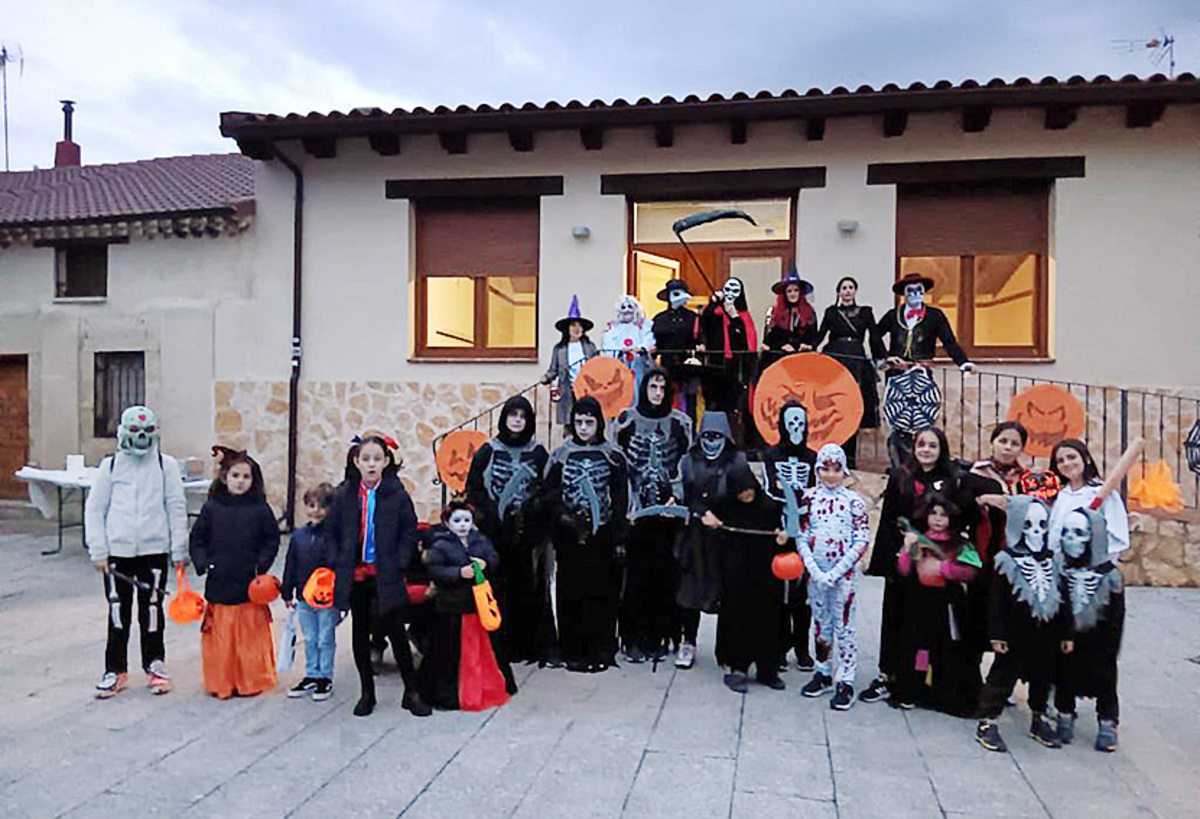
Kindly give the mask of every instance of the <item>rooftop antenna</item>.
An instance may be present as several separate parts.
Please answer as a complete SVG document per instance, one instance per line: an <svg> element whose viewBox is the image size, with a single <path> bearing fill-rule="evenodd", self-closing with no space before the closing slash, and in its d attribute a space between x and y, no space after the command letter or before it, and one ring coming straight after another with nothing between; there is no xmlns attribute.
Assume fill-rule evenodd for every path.
<svg viewBox="0 0 1200 819"><path fill-rule="evenodd" d="M23 51L19 45L16 54L11 54L5 45L0 45L0 81L3 87L3 109L5 172L9 171L9 142L8 119L7 90L7 79L10 62L16 62L19 67L19 73L22 77L24 61Z"/></svg>
<svg viewBox="0 0 1200 819"><path fill-rule="evenodd" d="M1151 38L1147 40L1135 39L1112 40L1114 47L1127 53L1132 53L1141 49L1151 50L1150 60L1159 67L1165 58L1168 63L1168 78L1175 78L1175 63L1174 52L1175 38L1160 28L1160 37Z"/></svg>

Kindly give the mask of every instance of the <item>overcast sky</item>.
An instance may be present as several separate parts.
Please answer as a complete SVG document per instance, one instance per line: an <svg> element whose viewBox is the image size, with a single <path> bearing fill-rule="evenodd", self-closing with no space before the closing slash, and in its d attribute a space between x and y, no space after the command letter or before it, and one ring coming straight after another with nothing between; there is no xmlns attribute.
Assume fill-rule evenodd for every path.
<svg viewBox="0 0 1200 819"><path fill-rule="evenodd" d="M0 39L14 57L19 46L25 61L8 65L10 163L13 170L50 166L62 128L59 99L77 100L74 135L86 164L183 154L236 150L218 131L219 112L233 110L279 113L401 107L626 97L796 90L897 82L1056 76L1167 72L1166 61L1156 68L1147 49L1124 50L1112 42L1175 35L1177 72L1200 73L1200 4L1195 0L924 0L872 0L849 2L734 0L604 0L594 3L536 0L366 0L267 2L248 0L115 0L11 2L0 21Z"/></svg>

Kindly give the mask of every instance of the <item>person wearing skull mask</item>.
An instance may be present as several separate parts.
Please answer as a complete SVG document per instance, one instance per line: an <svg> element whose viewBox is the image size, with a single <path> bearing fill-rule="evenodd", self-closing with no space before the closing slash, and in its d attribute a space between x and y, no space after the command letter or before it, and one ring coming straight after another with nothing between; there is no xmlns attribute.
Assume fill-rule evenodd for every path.
<svg viewBox="0 0 1200 819"><path fill-rule="evenodd" d="M1113 752L1118 745L1119 702L1117 688L1119 655L1125 616L1124 577L1108 544L1108 525L1104 515L1087 508L1078 508L1066 514L1057 535L1056 550L1063 559L1062 597L1072 616L1074 650L1060 656L1055 676L1055 700L1058 740L1064 744L1073 742L1077 697L1095 697L1098 728L1095 750Z"/></svg>
<svg viewBox="0 0 1200 819"><path fill-rule="evenodd" d="M615 664L616 632L620 579L620 561L623 557L627 533L628 481L625 457L604 436L604 419L599 402L589 395L573 405L569 439L552 454L543 490L549 516L557 566L556 593L560 647L568 670L578 672L603 672Z"/></svg>
<svg viewBox="0 0 1200 819"><path fill-rule="evenodd" d="M749 314L742 280L731 276L721 289L715 293L700 317L700 335L710 365L722 368L740 388L734 397L715 396L713 409L728 412L742 412L743 399L756 374L755 352L758 348L758 339L754 321ZM734 403L728 407L722 403L731 399Z"/></svg>
<svg viewBox="0 0 1200 819"><path fill-rule="evenodd" d="M885 344L889 369L901 371L915 363L931 361L935 355L937 342L941 343L947 355L965 372L973 372L974 365L958 343L953 330L944 312L937 308L926 304L925 297L934 287L934 279L915 273L910 273L894 283L893 292L904 300L902 305L887 311L879 321L879 332Z"/></svg>
<svg viewBox="0 0 1200 819"><path fill-rule="evenodd" d="M126 684L128 643L134 596L133 578L140 584L137 593L142 665L153 693L164 694L172 688L165 664L163 600L171 561L177 568L186 564L188 544L187 507L180 467L176 459L159 451L160 429L157 414L146 406L131 406L123 411L117 431L118 451L102 460L87 499L84 512L87 549L96 570L103 573L104 592L109 603L105 671L95 690L97 699L114 697Z"/></svg>
<svg viewBox="0 0 1200 819"><path fill-rule="evenodd" d="M980 695L979 708L981 719L976 729L976 740L988 751L1005 752L1007 748L996 723L1018 678L1029 682L1029 705L1032 713L1030 736L1046 747L1061 748L1055 723L1046 715L1050 690L1060 650L1065 654L1071 651L1071 608L1063 604L1059 561L1049 541L1049 511L1043 501L1022 494L1011 499L1008 505L1006 547L995 559L989 621L989 633L996 656Z"/></svg>
<svg viewBox="0 0 1200 819"><path fill-rule="evenodd" d="M619 360L634 373L635 388L640 387L643 375L650 364L656 341L652 329L652 322L644 316L643 310L637 299L630 295L625 295L617 302L615 318L608 323L602 337L601 346L602 354Z"/></svg>
<svg viewBox="0 0 1200 819"><path fill-rule="evenodd" d="M489 539L475 527L473 511L467 502L451 501L440 514L444 526L434 531L425 558L434 587L432 602L434 614L429 625L428 651L418 669L417 678L423 700L435 708L450 710L482 710L505 704L516 689L506 662L494 650L496 631L489 636L480 623L472 591L476 566L490 579L498 569L501 559Z"/></svg>
<svg viewBox="0 0 1200 819"><path fill-rule="evenodd" d="M721 583L719 556L721 520L716 511L729 500L728 477L732 469L740 470L747 465L745 454L735 448L728 418L724 412L706 412L702 420L697 440L680 465L685 499L690 517L676 548L676 558L680 575L676 596L679 631L676 668L692 669L696 658L696 642L701 612L716 613L719 602Z"/></svg>
<svg viewBox="0 0 1200 819"><path fill-rule="evenodd" d="M489 579L504 614L497 645L502 661L557 663L557 642L550 598L551 555L546 545L548 533L540 505L540 493L548 458L545 448L534 440L536 421L532 404L523 396L512 396L504 404L500 412L497 435L480 447L473 457L466 483L466 500L473 508L476 528L492 542L501 558L499 568Z"/></svg>
<svg viewBox="0 0 1200 819"><path fill-rule="evenodd" d="M648 655L658 660L664 657L674 619L675 559L672 549L686 515L679 464L692 444L692 421L680 410L672 409L672 389L667 371L658 367L647 371L640 386L636 406L621 412L616 423L615 439L629 466L630 492L628 559L621 628L626 661L640 663Z"/></svg>
<svg viewBox="0 0 1200 819"><path fill-rule="evenodd" d="M780 442L766 451L763 458L767 479L767 494L778 506L784 530L795 548L795 539L799 537L806 522L808 509L805 492L814 485L816 478L816 453L807 447L808 433L807 412L801 403L793 399L786 402L780 410L778 423ZM783 581L788 586L784 604L781 608L780 667L786 669L788 648L794 652L798 669L805 672L813 671L814 663L809 648L811 620L811 610L808 600L808 583L801 577L791 581Z"/></svg>

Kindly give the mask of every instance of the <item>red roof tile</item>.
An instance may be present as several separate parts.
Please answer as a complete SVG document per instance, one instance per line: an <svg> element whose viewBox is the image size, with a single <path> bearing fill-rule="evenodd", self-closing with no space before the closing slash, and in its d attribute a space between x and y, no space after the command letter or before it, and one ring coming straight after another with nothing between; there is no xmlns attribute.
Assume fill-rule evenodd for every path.
<svg viewBox="0 0 1200 819"><path fill-rule="evenodd" d="M0 173L0 224L36 224L224 210L236 203L254 198L254 161L239 154L222 154L160 158L127 163L71 167Z"/></svg>

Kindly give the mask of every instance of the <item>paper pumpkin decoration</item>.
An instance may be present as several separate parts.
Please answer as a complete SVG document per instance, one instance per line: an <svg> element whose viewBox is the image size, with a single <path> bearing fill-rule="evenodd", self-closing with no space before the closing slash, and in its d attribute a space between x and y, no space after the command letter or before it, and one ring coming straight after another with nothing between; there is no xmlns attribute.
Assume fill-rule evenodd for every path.
<svg viewBox="0 0 1200 819"><path fill-rule="evenodd" d="M462 494L465 490L466 482L472 460L476 452L487 440L487 435L484 431L460 429L451 432L444 437L438 445L435 457L439 478L454 494Z"/></svg>
<svg viewBox="0 0 1200 819"><path fill-rule="evenodd" d="M599 403L606 421L614 418L623 410L631 406L634 398L635 387L633 373L616 358L605 356L596 356L584 362L574 381L573 390L576 400L592 395Z"/></svg>
<svg viewBox="0 0 1200 819"><path fill-rule="evenodd" d="M1184 507L1181 486L1174 481L1169 465L1162 460L1151 464L1143 464L1141 478L1131 478L1129 487L1128 498L1131 504L1143 509L1157 509L1172 513L1181 512Z"/></svg>
<svg viewBox="0 0 1200 819"><path fill-rule="evenodd" d="M777 427L780 410L789 400L798 400L808 412L808 447L815 451L826 443L843 444L857 432L863 413L863 404L860 389L852 374L840 362L823 354L806 352L786 356L768 367L760 377L753 396L753 414L755 425L766 443L773 446L781 440Z"/></svg>
<svg viewBox="0 0 1200 819"><path fill-rule="evenodd" d="M168 603L168 616L174 622L181 625L197 621L203 616L205 610L206 602L200 594L193 590L186 578L183 566L178 566L176 570L176 593Z"/></svg>
<svg viewBox="0 0 1200 819"><path fill-rule="evenodd" d="M280 596L281 581L271 574L263 574L255 577L250 583L248 589L248 596L251 602L265 605L270 603Z"/></svg>
<svg viewBox="0 0 1200 819"><path fill-rule="evenodd" d="M797 579L802 576L804 569L803 559L796 551L777 554L772 561L772 573L779 579L788 581Z"/></svg>
<svg viewBox="0 0 1200 819"><path fill-rule="evenodd" d="M1013 395L1006 420L1020 422L1030 434L1024 451L1035 457L1048 457L1055 444L1067 438L1082 438L1086 429L1085 409L1072 394L1060 386L1049 384L1038 384Z"/></svg>
<svg viewBox="0 0 1200 819"><path fill-rule="evenodd" d="M924 366L912 366L903 372L889 378L886 383L884 400L882 408L884 417L894 430L907 433L915 433L936 425L942 398L941 393L931 372Z"/></svg>
<svg viewBox="0 0 1200 819"><path fill-rule="evenodd" d="M1190 431L1184 444L1188 466L1193 473L1200 474L1200 420L1197 420Z"/></svg>
<svg viewBox="0 0 1200 819"><path fill-rule="evenodd" d="M333 607L336 578L335 572L331 569L326 567L320 567L313 571L306 582L302 592L302 596L305 602L315 609L327 609Z"/></svg>

